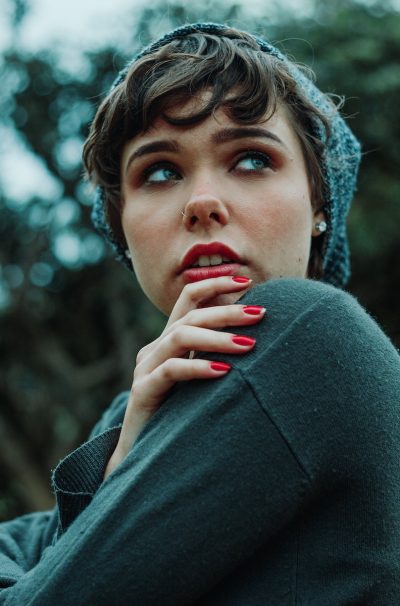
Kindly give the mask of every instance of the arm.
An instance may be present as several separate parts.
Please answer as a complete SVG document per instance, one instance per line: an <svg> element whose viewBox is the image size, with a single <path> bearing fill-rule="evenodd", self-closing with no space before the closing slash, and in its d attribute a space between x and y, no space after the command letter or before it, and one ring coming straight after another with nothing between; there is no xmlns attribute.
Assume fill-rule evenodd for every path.
<svg viewBox="0 0 400 606"><path fill-rule="evenodd" d="M233 372L228 382L187 384L175 392L166 406L162 407L145 428L129 455L95 494L94 498L32 572L1 595L7 606L21 604L97 605L115 603L115 595L122 605L134 599L138 604L174 604L194 601L248 557L292 515L301 501L307 478L275 427L270 423L238 372ZM274 465L267 465L272 450L276 453ZM242 393L240 403L232 399L232 394Z"/></svg>
<svg viewBox="0 0 400 606"><path fill-rule="evenodd" d="M93 499L31 573L0 595L7 606L26 604L49 605L129 603L173 605L194 602L270 540L290 522L307 500L320 491L324 481L332 491L337 463L346 481L354 480L357 469L369 470L368 483L374 482L379 465L388 469L385 489L393 501L399 501L399 485L394 480L394 462L399 460L398 417L393 409L399 390L399 357L372 322L368 326L356 325L365 332L345 341L353 350L338 349L333 337L341 338L357 320L358 314L345 314L342 324L333 292L317 288L317 300L310 305L309 293L290 284L294 298L276 296L276 286L264 292L271 321L263 332L260 325L258 336L264 338L264 347L234 362L236 367L227 380L216 383L195 381L180 385L145 427L125 460L100 487ZM398 555L399 520L392 515L390 529L392 537L384 555ZM372 458L365 449L372 434L379 436L378 449L387 444L371 472ZM369 402L364 403L355 381L369 374ZM332 450L325 446L335 422L340 428L341 436ZM384 510L381 527L388 526L389 512ZM372 425L378 407L383 421ZM351 415L336 414L336 404L343 414L351 403ZM362 423L353 423L352 416L357 411ZM322 345L313 359L317 337ZM360 410L360 402L366 407L365 422ZM375 432L384 427L385 440ZM321 339L319 330L325 325L327 332ZM321 369L324 390L316 370ZM248 295L247 302L252 303L252 297L260 292ZM378 536L373 528L372 540Z"/></svg>
<svg viewBox="0 0 400 606"><path fill-rule="evenodd" d="M0 588L12 586L39 562L46 548L50 546L55 540L59 517L57 509L51 511L31 513L0 524ZM106 432L107 429L121 423L127 402L127 394L123 393L116 397L92 431L90 436L94 438L105 432L111 435L118 434L119 431ZM101 456L112 438L99 437L97 448L92 447L93 455L98 457L95 464L101 468L102 462ZM83 455L80 462L85 465L85 459ZM115 448L115 442L112 442L112 449ZM102 449L99 444L104 444Z"/></svg>
<svg viewBox="0 0 400 606"><path fill-rule="evenodd" d="M57 514L53 511L39 512L23 516L11 521L0 524L0 589L14 584L27 572L37 564L45 548L51 544L57 525Z"/></svg>

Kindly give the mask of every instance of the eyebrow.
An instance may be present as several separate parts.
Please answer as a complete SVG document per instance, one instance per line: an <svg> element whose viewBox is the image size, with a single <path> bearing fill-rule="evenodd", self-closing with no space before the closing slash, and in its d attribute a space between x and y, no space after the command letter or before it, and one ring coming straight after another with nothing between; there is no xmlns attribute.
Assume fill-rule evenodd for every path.
<svg viewBox="0 0 400 606"><path fill-rule="evenodd" d="M217 132L212 137L212 142L217 145L223 144L235 140L249 137L264 138L271 140L286 148L284 142L274 133L266 129L259 127L252 127L241 127L227 128ZM159 140L146 143L137 148L129 157L125 171L127 172L132 162L137 159L144 156L160 152L169 152L178 153L181 148L177 140Z"/></svg>
<svg viewBox="0 0 400 606"><path fill-rule="evenodd" d="M178 152L180 148L179 144L173 140L158 140L160 141L155 141L144 144L137 148L129 157L125 171L126 172L128 171L129 167L133 161L143 156L165 151L172 152Z"/></svg>
<svg viewBox="0 0 400 606"><path fill-rule="evenodd" d="M217 144L221 144L232 141L236 139L246 138L248 137L265 138L269 139L285 147L287 146L283 142L277 135L270 131L261 127L250 127L237 127L224 129L214 134L212 138L213 142Z"/></svg>

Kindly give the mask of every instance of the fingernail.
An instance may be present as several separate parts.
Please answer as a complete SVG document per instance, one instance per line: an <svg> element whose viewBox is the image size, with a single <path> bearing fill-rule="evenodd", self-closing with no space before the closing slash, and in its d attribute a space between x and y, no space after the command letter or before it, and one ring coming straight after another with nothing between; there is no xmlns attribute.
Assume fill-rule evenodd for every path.
<svg viewBox="0 0 400 606"><path fill-rule="evenodd" d="M223 362L211 362L210 364L210 368L215 371L222 372L227 372L231 369L231 365L228 364Z"/></svg>
<svg viewBox="0 0 400 606"><path fill-rule="evenodd" d="M256 340L253 338L245 336L239 335L234 335L232 338L233 343L237 345L244 346L250 346L255 344Z"/></svg>
<svg viewBox="0 0 400 606"><path fill-rule="evenodd" d="M241 276L240 276L236 276L232 277L232 279L234 282L241 283L248 283L252 281L247 277Z"/></svg>
<svg viewBox="0 0 400 606"><path fill-rule="evenodd" d="M243 306L243 312L250 315L259 315L265 312L266 310L264 307L260 306Z"/></svg>

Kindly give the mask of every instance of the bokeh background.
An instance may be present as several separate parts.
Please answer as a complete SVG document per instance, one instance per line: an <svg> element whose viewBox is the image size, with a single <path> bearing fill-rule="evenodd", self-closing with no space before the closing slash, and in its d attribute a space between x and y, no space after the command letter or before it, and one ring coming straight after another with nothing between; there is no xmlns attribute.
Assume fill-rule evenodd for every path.
<svg viewBox="0 0 400 606"><path fill-rule="evenodd" d="M399 237L400 217L400 2L265 0L259 2L222 0L152 2L135 0L90 1L80 0L0 0L0 207L0 520L51 506L50 471L62 456L81 441L115 394L129 387L136 351L159 333L165 321L143 297L132 275L114 262L90 222L92 191L82 178L81 150L94 109L115 75L136 49L175 25L198 20L225 21L267 37L295 59L312 67L323 90L347 96L344 112L363 144L364 158L359 187L349 224L353 258L353 277L348 287L379 322L398 347L400 343L400 241Z"/></svg>

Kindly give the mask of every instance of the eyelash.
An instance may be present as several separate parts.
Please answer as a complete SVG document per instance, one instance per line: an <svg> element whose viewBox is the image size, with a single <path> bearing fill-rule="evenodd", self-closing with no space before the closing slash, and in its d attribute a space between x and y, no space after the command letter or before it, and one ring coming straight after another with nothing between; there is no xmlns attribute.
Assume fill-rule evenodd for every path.
<svg viewBox="0 0 400 606"><path fill-rule="evenodd" d="M260 173L267 168L273 168L273 163L271 157L267 154L263 152L252 150L248 150L250 151L245 152L238 158L236 162L233 170L235 170L238 164L243 160L250 159L254 159L261 160L265 163L264 167L255 169L236 169L242 172L249 173Z"/></svg>
<svg viewBox="0 0 400 606"><path fill-rule="evenodd" d="M158 185L162 183L167 183L169 180L161 181L153 181L153 182L149 180L150 176L159 170L169 170L174 173L180 177L179 173L174 167L172 163L166 162L160 162L153 164L147 168L143 171L141 179L142 183L149 185Z"/></svg>
<svg viewBox="0 0 400 606"><path fill-rule="evenodd" d="M261 174L266 169L273 168L273 162L270 156L263 152L252 150L248 150L240 155L236 160L230 172L238 171L245 174L253 173L254 174ZM168 162L160 162L151 165L143 171L141 179L142 183L149 186L157 186L171 182L170 179L155 181L150 180L151 175L155 173L159 170L169 170L179 177L176 179L172 179L172 181L178 181L182 178L178 170L174 166L174 165ZM237 167L240 162L247 159L263 160L264 166L260 168L250 169L241 169Z"/></svg>

